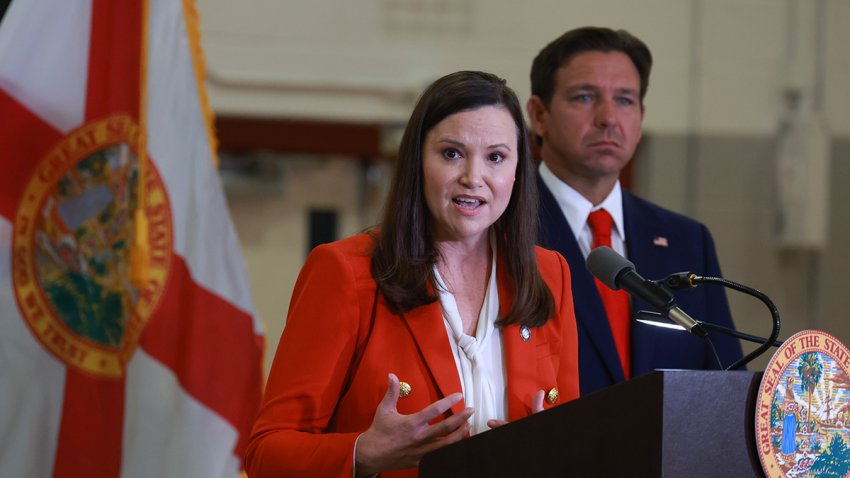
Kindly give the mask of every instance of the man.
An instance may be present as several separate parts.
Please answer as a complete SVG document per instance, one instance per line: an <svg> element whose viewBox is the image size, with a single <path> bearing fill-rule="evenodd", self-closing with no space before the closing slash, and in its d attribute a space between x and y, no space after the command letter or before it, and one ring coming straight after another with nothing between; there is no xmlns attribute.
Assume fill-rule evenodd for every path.
<svg viewBox="0 0 850 478"><path fill-rule="evenodd" d="M608 245L634 263L638 272L648 279L661 279L672 273L688 271L705 276L721 276L712 238L705 225L641 199L621 188L618 174L629 163L641 138L644 104L653 57L645 44L627 32L587 26L567 32L540 51L531 68L531 94L526 107L541 150L542 162L539 168L540 202L540 245L563 253L571 268L579 342L580 381L582 395L660 368L695 369L719 369L716 357L705 342L686 333L638 323L630 319L638 310L652 310L648 305L622 291L614 292L595 280L586 269L585 260L592 247ZM732 328L732 321L724 290L719 286L707 285L677 293L677 304L694 318ZM743 356L738 340L714 333L711 337L724 368Z"/></svg>

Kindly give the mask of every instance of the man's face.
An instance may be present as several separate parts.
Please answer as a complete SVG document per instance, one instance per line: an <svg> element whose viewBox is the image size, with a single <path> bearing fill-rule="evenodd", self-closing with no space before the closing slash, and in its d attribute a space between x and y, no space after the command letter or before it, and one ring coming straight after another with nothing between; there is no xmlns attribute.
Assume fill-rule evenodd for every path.
<svg viewBox="0 0 850 478"><path fill-rule="evenodd" d="M640 80L638 72L630 58L622 52L589 51L576 54L557 70L553 94L549 105L543 105L539 98L533 97L528 107L535 132L543 138L542 153L551 169L558 175L577 176L586 181L616 178L632 157L641 136L643 110L640 100Z"/></svg>

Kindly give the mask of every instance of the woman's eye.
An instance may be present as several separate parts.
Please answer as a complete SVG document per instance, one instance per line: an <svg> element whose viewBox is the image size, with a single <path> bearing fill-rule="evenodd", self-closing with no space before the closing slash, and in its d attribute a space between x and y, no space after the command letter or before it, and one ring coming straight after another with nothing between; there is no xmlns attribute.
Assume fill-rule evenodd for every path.
<svg viewBox="0 0 850 478"><path fill-rule="evenodd" d="M448 159L455 159L461 157L460 152L455 149L447 149L443 151L443 156Z"/></svg>
<svg viewBox="0 0 850 478"><path fill-rule="evenodd" d="M491 153L489 157L490 161L496 162L500 162L504 160L504 156L502 153L498 152L493 152L495 153Z"/></svg>

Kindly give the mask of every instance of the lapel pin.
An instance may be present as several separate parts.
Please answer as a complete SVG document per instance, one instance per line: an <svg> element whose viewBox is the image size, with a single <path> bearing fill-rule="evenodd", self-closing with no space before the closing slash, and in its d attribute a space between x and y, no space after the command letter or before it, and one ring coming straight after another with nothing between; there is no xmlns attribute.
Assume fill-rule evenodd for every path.
<svg viewBox="0 0 850 478"><path fill-rule="evenodd" d="M520 327L520 335L523 341L529 341L531 337L531 332L529 327L524 325Z"/></svg>
<svg viewBox="0 0 850 478"><path fill-rule="evenodd" d="M669 243L667 238L663 236L655 236L652 241L653 245L660 247L668 247Z"/></svg>

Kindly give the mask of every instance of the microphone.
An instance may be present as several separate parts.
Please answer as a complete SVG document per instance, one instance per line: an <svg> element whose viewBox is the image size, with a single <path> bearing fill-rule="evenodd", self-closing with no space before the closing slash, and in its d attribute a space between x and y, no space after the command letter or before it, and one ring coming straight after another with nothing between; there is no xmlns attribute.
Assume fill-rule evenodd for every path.
<svg viewBox="0 0 850 478"><path fill-rule="evenodd" d="M612 290L624 289L632 295L641 299L692 334L702 338L706 337L707 333L698 322L678 307L671 292L655 282L645 279L636 272L634 264L608 247L602 245L592 250L586 259L586 265L591 274Z"/></svg>

